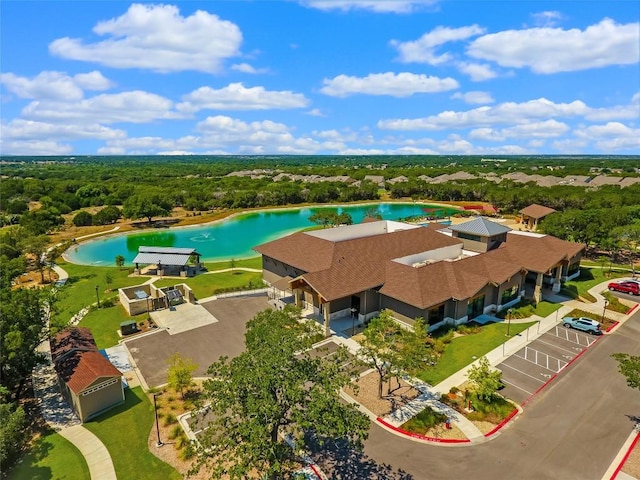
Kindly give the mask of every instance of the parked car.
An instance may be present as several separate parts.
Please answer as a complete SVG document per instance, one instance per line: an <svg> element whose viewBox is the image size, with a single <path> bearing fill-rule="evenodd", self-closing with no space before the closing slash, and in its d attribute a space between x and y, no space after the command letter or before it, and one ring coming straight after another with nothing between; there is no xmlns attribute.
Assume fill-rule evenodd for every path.
<svg viewBox="0 0 640 480"><path fill-rule="evenodd" d="M640 295L640 282L631 280L627 280L623 281L613 282L608 284L608 288L610 291L614 291L636 295Z"/></svg>
<svg viewBox="0 0 640 480"><path fill-rule="evenodd" d="M586 332L591 334L598 335L602 334L600 323L594 320L584 317L566 317L562 319L563 325L567 328L572 328Z"/></svg>

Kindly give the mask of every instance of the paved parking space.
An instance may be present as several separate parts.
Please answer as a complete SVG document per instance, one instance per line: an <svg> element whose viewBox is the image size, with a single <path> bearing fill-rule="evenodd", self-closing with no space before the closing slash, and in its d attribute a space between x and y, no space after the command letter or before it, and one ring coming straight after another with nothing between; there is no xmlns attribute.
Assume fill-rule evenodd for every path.
<svg viewBox="0 0 640 480"><path fill-rule="evenodd" d="M217 299L201 305L218 320L217 322L172 335L165 330L149 335L128 340L124 343L148 386L153 387L166 383L167 362L170 356L177 352L190 359L199 366L193 376L206 376L207 367L222 356L235 357L244 350L245 323L259 312L269 308L266 295L258 296L242 296Z"/></svg>
<svg viewBox="0 0 640 480"><path fill-rule="evenodd" d="M564 368L578 355L594 343L599 338L576 330L568 329L561 325L557 325L529 344L499 364L497 368L502 371L502 379L505 386L501 393L505 396L521 404Z"/></svg>

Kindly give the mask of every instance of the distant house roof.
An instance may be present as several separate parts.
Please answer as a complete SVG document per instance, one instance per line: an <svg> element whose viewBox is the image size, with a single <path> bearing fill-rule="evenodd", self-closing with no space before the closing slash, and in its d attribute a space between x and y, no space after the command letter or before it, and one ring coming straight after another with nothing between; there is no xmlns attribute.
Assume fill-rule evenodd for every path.
<svg viewBox="0 0 640 480"><path fill-rule="evenodd" d="M546 216L552 213L556 212L556 210L549 207L544 206L537 204L532 204L520 210L520 213L527 216L537 220Z"/></svg>
<svg viewBox="0 0 640 480"><path fill-rule="evenodd" d="M50 342L54 367L59 376L73 392L79 393L102 377L122 376L121 372L117 369L99 352L94 339L89 329L82 327L72 327L57 334Z"/></svg>
<svg viewBox="0 0 640 480"><path fill-rule="evenodd" d="M460 232L484 236L492 236L502 234L511 231L509 227L490 221L483 217L480 217L473 220L456 225L450 225L449 230L456 232Z"/></svg>
<svg viewBox="0 0 640 480"><path fill-rule="evenodd" d="M156 247L140 246L137 254L133 261L134 264L138 263L143 264L158 264L183 266L187 264L192 254L193 255L200 256L199 255L194 248L164 247Z"/></svg>

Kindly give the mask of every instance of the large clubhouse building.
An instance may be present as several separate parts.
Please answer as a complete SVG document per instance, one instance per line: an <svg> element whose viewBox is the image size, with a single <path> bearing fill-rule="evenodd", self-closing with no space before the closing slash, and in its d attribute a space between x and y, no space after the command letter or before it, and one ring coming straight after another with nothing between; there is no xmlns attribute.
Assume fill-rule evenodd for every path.
<svg viewBox="0 0 640 480"><path fill-rule="evenodd" d="M562 282L579 274L580 261L586 245L567 242L548 235L514 231L503 225L481 217L464 223L447 227L436 224L421 226L391 221L366 221L360 224L293 234L255 247L262 256L264 280L284 295L290 292L296 305L322 317L328 337L332 320L353 315L361 324L386 309L392 311L395 319L410 325L419 317L424 318L431 331L446 323L455 324L465 323L481 315L497 312L516 303L528 292L535 302L542 300L545 290L558 293Z"/></svg>

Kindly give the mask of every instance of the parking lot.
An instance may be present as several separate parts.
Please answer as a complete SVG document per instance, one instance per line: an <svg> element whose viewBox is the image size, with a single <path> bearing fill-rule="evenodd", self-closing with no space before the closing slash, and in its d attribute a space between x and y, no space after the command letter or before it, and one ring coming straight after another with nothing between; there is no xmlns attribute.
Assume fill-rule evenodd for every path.
<svg viewBox="0 0 640 480"><path fill-rule="evenodd" d="M557 325L550 330L496 366L502 371L502 380L505 386L501 393L508 398L520 404L525 401L566 366L578 355L593 344L599 337L575 330L566 328L561 325Z"/></svg>

